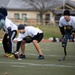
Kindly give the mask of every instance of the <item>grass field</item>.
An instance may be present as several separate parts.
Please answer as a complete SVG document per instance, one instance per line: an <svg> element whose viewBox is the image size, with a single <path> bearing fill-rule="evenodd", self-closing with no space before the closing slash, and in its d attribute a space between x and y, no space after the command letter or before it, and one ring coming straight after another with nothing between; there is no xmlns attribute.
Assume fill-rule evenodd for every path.
<svg viewBox="0 0 75 75"><path fill-rule="evenodd" d="M44 33L44 38L49 39L47 38L54 37L61 38L61 34L58 26L40 26L42 25L38 26Z"/></svg>
<svg viewBox="0 0 75 75"><path fill-rule="evenodd" d="M67 46L67 53L68 53L67 57L65 61L59 61L57 60L63 56L63 48L61 47L61 43L52 42L54 43L48 42L41 42L40 45L42 49L43 53L45 57L45 59L43 60L38 60L37 57L38 59L38 54L34 47L32 43L30 44L26 44L26 54L25 52L26 56L26 59L18 60L17 60L14 58L7 58L3 56L4 52L2 46L2 44L0 44L0 75L5 75L3 74L7 72L8 74L6 75L75 75L75 42L69 42ZM15 50L15 45L14 48Z"/></svg>

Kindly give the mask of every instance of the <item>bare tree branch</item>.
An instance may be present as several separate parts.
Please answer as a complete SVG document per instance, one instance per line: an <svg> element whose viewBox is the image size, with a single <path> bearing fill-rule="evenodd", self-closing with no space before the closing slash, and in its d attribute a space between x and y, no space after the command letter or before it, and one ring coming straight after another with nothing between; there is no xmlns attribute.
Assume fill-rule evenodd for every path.
<svg viewBox="0 0 75 75"><path fill-rule="evenodd" d="M60 0L22 0L26 2L25 3L29 4L28 5L33 7L33 9L37 10L39 12L41 20L41 22L43 18L42 18L44 13L52 9L51 7L57 3L57 1L62 1Z"/></svg>

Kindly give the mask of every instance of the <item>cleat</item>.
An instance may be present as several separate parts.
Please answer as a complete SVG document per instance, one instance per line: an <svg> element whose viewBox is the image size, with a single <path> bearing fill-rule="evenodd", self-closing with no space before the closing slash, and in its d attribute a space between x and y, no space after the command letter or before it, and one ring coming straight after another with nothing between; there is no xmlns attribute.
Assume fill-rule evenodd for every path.
<svg viewBox="0 0 75 75"><path fill-rule="evenodd" d="M19 58L26 58L26 56L22 54L20 54Z"/></svg>
<svg viewBox="0 0 75 75"><path fill-rule="evenodd" d="M7 54L4 54L4 57L7 57Z"/></svg>
<svg viewBox="0 0 75 75"><path fill-rule="evenodd" d="M8 54L3 55L6 57L9 57L11 55L7 53Z"/></svg>
<svg viewBox="0 0 75 75"><path fill-rule="evenodd" d="M61 57L63 58L58 59L58 61L65 61L65 57Z"/></svg>
<svg viewBox="0 0 75 75"><path fill-rule="evenodd" d="M38 59L44 59L44 56L43 55L39 55Z"/></svg>
<svg viewBox="0 0 75 75"><path fill-rule="evenodd" d="M14 56L12 53L9 57L9 58L13 58Z"/></svg>

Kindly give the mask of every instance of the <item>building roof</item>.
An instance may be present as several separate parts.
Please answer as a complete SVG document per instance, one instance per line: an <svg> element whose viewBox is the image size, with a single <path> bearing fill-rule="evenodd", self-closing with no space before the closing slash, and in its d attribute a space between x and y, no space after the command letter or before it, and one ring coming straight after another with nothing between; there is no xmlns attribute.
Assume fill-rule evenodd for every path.
<svg viewBox="0 0 75 75"><path fill-rule="evenodd" d="M75 8L75 1L68 0L64 0L66 2L63 2L63 0L62 1L57 1L56 4L55 4L51 7L53 11L54 10L57 8L64 6L66 4Z"/></svg>
<svg viewBox="0 0 75 75"><path fill-rule="evenodd" d="M11 1L9 0L0 0L0 8L2 6L7 7L9 2Z"/></svg>
<svg viewBox="0 0 75 75"><path fill-rule="evenodd" d="M7 8L10 9L16 9L23 10L27 10L32 9L32 6L29 6L25 1L21 0L10 0L10 2L8 4Z"/></svg>
<svg viewBox="0 0 75 75"><path fill-rule="evenodd" d="M0 0L0 6L4 6L8 8L6 9L19 10L35 10L34 7L28 4L26 4L28 3L23 0ZM59 7L63 6L63 0L49 0L52 1L48 3L52 6L48 9L51 10L52 9L53 10ZM64 0L65 2L66 3L74 7L75 7L75 0L71 1L72 0Z"/></svg>
<svg viewBox="0 0 75 75"><path fill-rule="evenodd" d="M63 14L63 10L54 10L53 13L57 15L59 15ZM70 10L71 14L75 14L75 10Z"/></svg>

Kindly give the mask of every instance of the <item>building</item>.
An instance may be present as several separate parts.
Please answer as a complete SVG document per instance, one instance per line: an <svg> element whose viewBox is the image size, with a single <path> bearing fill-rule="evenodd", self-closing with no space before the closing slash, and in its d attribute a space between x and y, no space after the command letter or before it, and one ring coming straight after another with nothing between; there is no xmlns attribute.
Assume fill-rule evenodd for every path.
<svg viewBox="0 0 75 75"><path fill-rule="evenodd" d="M21 23L31 25L35 25L40 24L40 19L39 12L35 9L34 8L34 7L28 4L23 0L0 0L0 6L3 6L7 8L8 12L8 16L7 17L11 19L14 23L19 24ZM53 2L52 3L52 5L51 3L50 1L49 5L50 3L52 6L51 5L50 9L48 9L48 11L44 13L43 18L43 24L45 25L46 24L50 25L54 25L58 23L60 17L63 13L63 10L68 9L70 10L72 15L75 15L74 11L75 13L75 0L66 0L60 1L62 0L56 0L58 1L55 0L56 2L55 3ZM55 1L53 0L52 0L51 1Z"/></svg>

